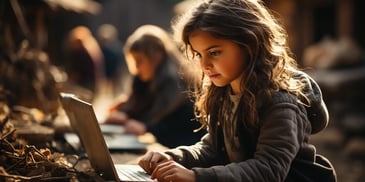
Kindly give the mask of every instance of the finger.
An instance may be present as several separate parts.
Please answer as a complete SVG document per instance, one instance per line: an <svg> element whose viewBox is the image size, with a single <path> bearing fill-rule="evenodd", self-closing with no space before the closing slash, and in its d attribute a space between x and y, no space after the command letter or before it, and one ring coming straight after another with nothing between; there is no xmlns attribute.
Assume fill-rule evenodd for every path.
<svg viewBox="0 0 365 182"><path fill-rule="evenodd" d="M157 164L152 172L151 177L152 179L156 178L160 178L167 174L169 173L165 173L172 167L169 166L173 166L170 164L174 162L165 162L163 163Z"/></svg>
<svg viewBox="0 0 365 182"><path fill-rule="evenodd" d="M157 181L166 181L167 182L178 181L178 179L172 175L166 175L162 176L160 179L160 177L155 179L159 180Z"/></svg>
<svg viewBox="0 0 365 182"><path fill-rule="evenodd" d="M172 163L167 163L169 164L164 163L163 166L162 164L160 168L159 166L158 172L155 174L159 177L163 177L165 180L170 174L171 176L174 172L174 165L173 167Z"/></svg>
<svg viewBox="0 0 365 182"><path fill-rule="evenodd" d="M152 168L153 166L153 168L157 165L159 160L160 160L160 154L157 153L151 157L150 164Z"/></svg>
<svg viewBox="0 0 365 182"><path fill-rule="evenodd" d="M152 169L150 163L151 159L153 155L153 153L151 152L149 152L145 154L140 160L138 164L147 172L150 174L152 171Z"/></svg>
<svg viewBox="0 0 365 182"><path fill-rule="evenodd" d="M157 152L150 152L150 155L148 156L149 158L146 162L147 167L148 165L149 172L148 170L149 174L151 174L157 165L157 162L159 158L160 154Z"/></svg>

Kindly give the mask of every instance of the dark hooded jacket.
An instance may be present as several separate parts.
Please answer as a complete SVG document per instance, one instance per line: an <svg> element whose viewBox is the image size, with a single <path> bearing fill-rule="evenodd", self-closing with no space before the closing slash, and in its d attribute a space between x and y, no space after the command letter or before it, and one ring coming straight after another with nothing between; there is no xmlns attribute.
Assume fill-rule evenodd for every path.
<svg viewBox="0 0 365 182"><path fill-rule="evenodd" d="M199 128L200 124L194 120L194 109L193 102L191 101L186 93L187 86L184 80L179 76L179 65L175 62L171 60L165 60L158 66L154 80L145 83L136 76L133 81L132 92L127 102L121 106L120 110L127 113L129 117L143 122L147 127L148 132L151 132L156 138L159 143L170 148L182 145L190 145L196 143L205 133L204 131L198 132L194 132L195 129Z"/></svg>
<svg viewBox="0 0 365 182"><path fill-rule="evenodd" d="M322 130L328 125L328 114L327 109L323 101L319 86L308 75L303 72L295 72L294 76L299 78L306 86L304 90L311 103L309 107L299 103L297 97L285 91L279 91L273 94L271 101L264 102L258 106L259 114L259 126L255 131L241 130L241 133L252 133L244 135L249 137L253 140L254 146L248 146L240 141L240 144L245 147L252 147L252 155L242 152L243 161L230 161L224 146L218 130L209 130L209 133L204 136L200 142L188 147L181 147L167 151L166 153L172 156L174 160L186 167L193 170L196 175L196 181L250 181L255 182L268 181L273 182L296 180L296 177L292 175L293 161L302 160L307 161L311 164L315 163L316 154L316 150L314 146L309 143L309 136ZM288 175L293 179L289 180ZM303 100L302 102L307 103Z"/></svg>

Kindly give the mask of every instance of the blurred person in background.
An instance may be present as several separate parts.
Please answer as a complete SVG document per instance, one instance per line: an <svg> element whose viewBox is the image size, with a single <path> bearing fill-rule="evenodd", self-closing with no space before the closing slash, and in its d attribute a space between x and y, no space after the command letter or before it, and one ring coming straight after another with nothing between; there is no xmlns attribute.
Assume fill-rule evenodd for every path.
<svg viewBox="0 0 365 182"><path fill-rule="evenodd" d="M112 95L115 96L119 93L126 93L131 79L131 74L129 73L122 49L123 43L119 40L118 35L118 31L114 25L108 24L103 24L99 26L97 31L98 39L103 55L104 59L104 69L106 81L106 85L108 89L112 91ZM123 84L117 84L121 82Z"/></svg>
<svg viewBox="0 0 365 182"><path fill-rule="evenodd" d="M104 79L103 60L103 54L99 45L97 41L93 35L88 27L84 26L77 26L70 31L65 47L66 49L66 53L65 68L68 75L68 83L72 84L88 90L95 96L97 91L100 84Z"/></svg>
<svg viewBox="0 0 365 182"><path fill-rule="evenodd" d="M105 121L106 123L121 124L125 126L125 132L140 135L150 132L154 135L159 143L168 147L173 147L181 145L189 145L199 141L205 131L194 132L194 129L200 128L200 124L194 120L194 110L193 104L186 92L188 88L186 81L189 79L194 79L194 75L187 72L188 70L180 64L183 57L181 52L176 46L167 32L158 26L152 25L144 25L136 29L134 33L129 36L124 47L124 52L130 72L135 75L133 79L131 94L123 101L116 102L110 109L110 114Z"/></svg>

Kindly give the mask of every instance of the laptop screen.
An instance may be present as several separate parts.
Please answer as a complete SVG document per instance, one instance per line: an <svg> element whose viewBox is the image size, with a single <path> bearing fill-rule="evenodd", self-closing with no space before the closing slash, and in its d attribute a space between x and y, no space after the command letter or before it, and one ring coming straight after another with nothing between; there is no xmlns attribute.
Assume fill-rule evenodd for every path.
<svg viewBox="0 0 365 182"><path fill-rule="evenodd" d="M64 109L70 121L70 124L73 129L77 133L84 148L86 152L91 165L97 173L101 175L101 177L107 180L118 180L117 174L112 160L108 149L106 144L94 111L92 105L86 102L79 99L75 96L71 94L61 93L61 102Z"/></svg>

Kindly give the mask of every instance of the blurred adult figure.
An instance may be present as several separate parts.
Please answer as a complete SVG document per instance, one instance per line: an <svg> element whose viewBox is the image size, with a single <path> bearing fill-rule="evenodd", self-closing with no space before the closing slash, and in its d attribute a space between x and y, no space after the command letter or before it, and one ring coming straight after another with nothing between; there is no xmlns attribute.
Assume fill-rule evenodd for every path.
<svg viewBox="0 0 365 182"><path fill-rule="evenodd" d="M68 82L82 87L91 91L94 95L98 90L99 85L104 78L103 61L103 55L100 46L88 27L84 26L77 26L70 31L66 44L66 54L65 68L68 75Z"/></svg>
<svg viewBox="0 0 365 182"><path fill-rule="evenodd" d="M129 73L122 49L123 44L118 37L118 31L114 25L110 24L103 24L99 26L97 32L97 36L104 58L104 70L106 79L107 87L111 90L113 95L120 93L126 93L129 86L130 86L131 74Z"/></svg>
<svg viewBox="0 0 365 182"><path fill-rule="evenodd" d="M112 106L111 112L106 121L107 123L124 124L126 133L131 133L139 135L150 132L154 135L159 143L168 147L174 147L180 145L189 145L199 141L204 131L196 133L192 130L199 128L201 124L194 120L194 113L193 104L186 92L187 88L186 80L193 79L194 75L190 74L180 63L183 56L172 40L170 36L166 31L159 27L154 25L143 25L137 29L134 33L129 36L124 47L124 52L130 72L134 75L131 93L125 101L121 101Z"/></svg>

